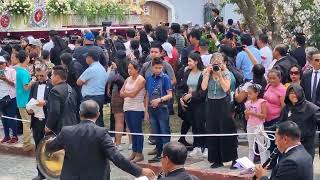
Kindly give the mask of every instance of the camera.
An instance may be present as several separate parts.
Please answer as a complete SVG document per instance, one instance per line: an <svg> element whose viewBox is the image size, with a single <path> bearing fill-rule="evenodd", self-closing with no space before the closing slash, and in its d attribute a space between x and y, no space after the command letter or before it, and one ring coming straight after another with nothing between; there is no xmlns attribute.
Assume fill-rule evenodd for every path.
<svg viewBox="0 0 320 180"><path fill-rule="evenodd" d="M212 67L213 71L217 72L217 71L221 70L220 69L219 65L213 65Z"/></svg>

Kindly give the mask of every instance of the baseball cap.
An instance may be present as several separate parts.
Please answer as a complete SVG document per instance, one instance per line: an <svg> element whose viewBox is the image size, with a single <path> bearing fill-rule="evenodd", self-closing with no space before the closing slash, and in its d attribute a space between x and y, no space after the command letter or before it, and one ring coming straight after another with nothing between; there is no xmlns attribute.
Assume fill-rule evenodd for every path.
<svg viewBox="0 0 320 180"><path fill-rule="evenodd" d="M41 40L39 39L32 39L29 41L29 45L32 45L40 47L42 46Z"/></svg>
<svg viewBox="0 0 320 180"><path fill-rule="evenodd" d="M201 38L203 39L200 39L199 46L202 47L208 47L209 45L209 41L205 39Z"/></svg>
<svg viewBox="0 0 320 180"><path fill-rule="evenodd" d="M0 63L4 63L7 62L5 58L2 56L0 56Z"/></svg>
<svg viewBox="0 0 320 180"><path fill-rule="evenodd" d="M173 47L170 43L166 42L162 44L162 47L166 52L169 58L173 58L172 51L173 51Z"/></svg>
<svg viewBox="0 0 320 180"><path fill-rule="evenodd" d="M88 32L87 31L84 35L84 39L92 41L94 41L94 37L95 38L93 34L94 33Z"/></svg>
<svg viewBox="0 0 320 180"><path fill-rule="evenodd" d="M99 52L96 50L91 49L87 52L89 53L86 53L86 57L88 57L88 56L93 58L94 61L99 61Z"/></svg>

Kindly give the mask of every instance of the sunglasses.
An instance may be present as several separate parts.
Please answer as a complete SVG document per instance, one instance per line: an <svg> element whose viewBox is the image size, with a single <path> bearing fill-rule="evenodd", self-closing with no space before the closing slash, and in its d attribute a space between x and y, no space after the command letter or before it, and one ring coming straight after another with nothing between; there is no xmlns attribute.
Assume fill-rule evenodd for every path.
<svg viewBox="0 0 320 180"><path fill-rule="evenodd" d="M290 75L299 75L301 73L298 71L290 71Z"/></svg>

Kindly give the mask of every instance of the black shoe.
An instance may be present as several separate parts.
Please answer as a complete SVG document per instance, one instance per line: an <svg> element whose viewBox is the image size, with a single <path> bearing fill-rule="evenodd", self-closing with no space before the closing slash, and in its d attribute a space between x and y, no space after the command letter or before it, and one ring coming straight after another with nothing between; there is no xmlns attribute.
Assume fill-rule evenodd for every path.
<svg viewBox="0 0 320 180"><path fill-rule="evenodd" d="M156 163L161 161L161 156L155 156L155 157L149 160L148 159L148 163Z"/></svg>
<svg viewBox="0 0 320 180"><path fill-rule="evenodd" d="M236 161L232 161L232 163L230 167L231 170L236 169L238 168L234 167L235 163L236 165Z"/></svg>
<svg viewBox="0 0 320 180"><path fill-rule="evenodd" d="M221 163L213 163L210 167L213 169L220 168L218 167L222 167L225 166Z"/></svg>
<svg viewBox="0 0 320 180"><path fill-rule="evenodd" d="M180 143L181 143L187 147L192 147L193 145L189 143L184 139L186 138L181 138L177 141Z"/></svg>
<svg viewBox="0 0 320 180"><path fill-rule="evenodd" d="M149 137L148 140L149 145L156 145L156 141L154 137Z"/></svg>
<svg viewBox="0 0 320 180"><path fill-rule="evenodd" d="M33 180L44 180L46 178L40 175L38 175L38 176L32 179Z"/></svg>

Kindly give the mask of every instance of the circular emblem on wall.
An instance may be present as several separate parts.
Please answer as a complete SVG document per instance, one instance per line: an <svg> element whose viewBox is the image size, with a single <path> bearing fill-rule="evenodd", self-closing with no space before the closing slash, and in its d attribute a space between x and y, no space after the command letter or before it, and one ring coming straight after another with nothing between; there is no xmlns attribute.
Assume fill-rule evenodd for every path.
<svg viewBox="0 0 320 180"><path fill-rule="evenodd" d="M37 4L33 12L31 17L30 18L31 27L47 27L47 14L45 10L45 6L42 4Z"/></svg>
<svg viewBox="0 0 320 180"><path fill-rule="evenodd" d="M37 24L39 24L43 22L44 18L44 10L42 8L38 7L39 8L36 8L33 14L33 21Z"/></svg>
<svg viewBox="0 0 320 180"><path fill-rule="evenodd" d="M11 18L9 14L3 14L2 16L1 14L0 21L0 25L1 29L8 29L10 26L11 22Z"/></svg>

